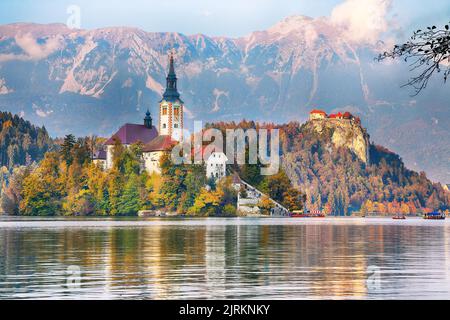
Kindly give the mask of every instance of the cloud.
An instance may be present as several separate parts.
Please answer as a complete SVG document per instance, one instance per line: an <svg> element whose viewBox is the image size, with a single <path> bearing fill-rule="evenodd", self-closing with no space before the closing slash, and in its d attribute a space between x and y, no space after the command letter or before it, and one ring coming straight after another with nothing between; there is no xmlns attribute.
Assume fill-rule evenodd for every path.
<svg viewBox="0 0 450 320"><path fill-rule="evenodd" d="M35 40L31 34L27 34L23 35L19 35L14 38L17 44L27 55L31 60L37 60L44 59L57 50L61 47L61 43L58 37L46 39L44 43L40 44Z"/></svg>
<svg viewBox="0 0 450 320"><path fill-rule="evenodd" d="M39 117L46 117L47 115L48 114L44 111L40 109L38 109L37 108L36 113Z"/></svg>
<svg viewBox="0 0 450 320"><path fill-rule="evenodd" d="M47 117L53 113L53 110L49 110L47 111L42 109L37 105L33 103L32 106L32 108L36 114L38 116L42 118L46 118Z"/></svg>
<svg viewBox="0 0 450 320"><path fill-rule="evenodd" d="M0 95L7 94L13 92L12 90L8 89L8 87L6 85L6 81L4 79L0 78Z"/></svg>
<svg viewBox="0 0 450 320"><path fill-rule="evenodd" d="M31 59L29 57L23 54L18 55L14 54L0 54L0 62L6 62L10 61L17 60L23 61Z"/></svg>
<svg viewBox="0 0 450 320"><path fill-rule="evenodd" d="M344 36L348 41L358 43L367 43L371 44L375 43L379 40L382 33L387 32L390 24L387 16L392 4L392 0L347 0L344 2L336 6L333 10L330 17L331 23L344 29Z"/></svg>
<svg viewBox="0 0 450 320"><path fill-rule="evenodd" d="M204 10L200 12L200 15L204 17L210 17L213 13L211 11L207 10Z"/></svg>

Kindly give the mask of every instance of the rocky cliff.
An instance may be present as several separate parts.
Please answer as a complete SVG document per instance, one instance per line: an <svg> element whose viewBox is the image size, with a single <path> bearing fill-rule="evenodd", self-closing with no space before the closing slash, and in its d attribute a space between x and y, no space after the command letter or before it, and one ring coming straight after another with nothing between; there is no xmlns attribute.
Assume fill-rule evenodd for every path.
<svg viewBox="0 0 450 320"><path fill-rule="evenodd" d="M346 147L352 151L359 159L365 163L369 163L369 136L364 128L358 123L356 121L344 119L322 119L320 120L315 120L309 121L309 125L311 125L315 131L321 135L327 134L331 137L331 141L335 147Z"/></svg>
<svg viewBox="0 0 450 320"><path fill-rule="evenodd" d="M403 212L415 214L424 210L449 210L450 196L440 184L431 182L424 173L418 173L407 168L399 155L383 147L369 143L369 136L365 128L355 121L343 120L324 119L308 121L301 125L294 122L281 126L283 151L282 160L282 168L293 184L307 195L306 207L310 209L322 209L331 214L341 215L360 210L362 206L367 205L371 208L376 205L375 211L385 213L394 213Z"/></svg>

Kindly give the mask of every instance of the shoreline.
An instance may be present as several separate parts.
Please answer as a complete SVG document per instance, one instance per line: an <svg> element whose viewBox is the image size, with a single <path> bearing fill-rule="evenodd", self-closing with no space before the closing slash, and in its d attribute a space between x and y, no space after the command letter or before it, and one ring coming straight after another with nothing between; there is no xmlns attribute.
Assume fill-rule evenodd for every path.
<svg viewBox="0 0 450 320"><path fill-rule="evenodd" d="M252 215L244 216L201 216L179 215L146 216L136 216L132 215L118 216L49 216L36 216L6 215L0 214L0 223L3 221L24 221L28 220L33 221L72 221L90 221L88 220L97 221L147 221L180 220L178 221L187 220L185 221L194 220L215 219L220 220L224 219L229 220L237 220L241 219L256 220L275 220L277 219L297 221L303 221L344 220L358 220L385 219L394 220L395 215L391 215L387 216L383 215L378 215L362 217L358 216L336 216L314 217L301 217L279 216ZM406 216L405 220L412 219L424 219L420 214L415 216Z"/></svg>
<svg viewBox="0 0 450 320"><path fill-rule="evenodd" d="M345 218L335 218L292 219L280 218L265 219L253 218L219 218L165 219L156 218L144 219L44 219L40 218L22 219L0 219L0 230L10 230L16 232L20 232L27 229L39 231L44 230L51 230L59 232L64 229L85 231L99 229L112 231L114 230L138 228L167 228L171 227L182 228L211 228L244 227L257 227L264 226L268 227L287 226L297 227L311 225L327 228L337 226L369 226L374 225L381 226L385 225L406 226L415 226L444 227L448 226L448 220L426 220L418 217L400 221L389 218L371 218L367 219L351 217Z"/></svg>

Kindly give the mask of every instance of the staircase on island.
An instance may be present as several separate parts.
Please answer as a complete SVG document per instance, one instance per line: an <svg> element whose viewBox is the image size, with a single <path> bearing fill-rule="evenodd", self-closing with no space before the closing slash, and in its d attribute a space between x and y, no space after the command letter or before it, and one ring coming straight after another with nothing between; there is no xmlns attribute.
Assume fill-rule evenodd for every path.
<svg viewBox="0 0 450 320"><path fill-rule="evenodd" d="M270 215L276 217L276 216L283 217L290 217L290 211L285 207L281 204L267 195L260 191L256 188L240 178L236 172L229 171L233 176L233 184L238 191L237 209L241 210L245 207L251 206L256 207L262 198L266 198L274 204L274 208L271 209ZM241 186L246 190L247 196L246 198L241 198L239 190Z"/></svg>

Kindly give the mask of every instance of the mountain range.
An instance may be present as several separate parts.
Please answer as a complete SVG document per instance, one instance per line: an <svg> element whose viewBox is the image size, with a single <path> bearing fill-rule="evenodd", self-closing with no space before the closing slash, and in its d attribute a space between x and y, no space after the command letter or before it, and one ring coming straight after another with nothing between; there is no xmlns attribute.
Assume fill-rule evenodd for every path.
<svg viewBox="0 0 450 320"><path fill-rule="evenodd" d="M369 139L400 154L408 167L417 171L424 170L433 181L450 182L450 90L437 79L433 79L426 91L414 97L411 89L401 87L409 78L408 64L400 62L378 62L373 58L389 46L383 42L357 42L348 37L348 30L331 25L327 19L292 16L267 29L239 38L214 37L176 33L155 33L127 27L118 27L89 30L73 30L61 24L46 25L23 23L0 26L0 109L14 112L39 125L45 125L52 137L71 133L82 135L109 135L125 122L140 122L148 108L157 122L158 105L165 83L169 52L174 51L180 91L186 106L186 126L191 127L194 120L223 121L246 119L275 122L305 121L311 109L322 109L328 112L349 111L361 118L364 125L372 135Z"/></svg>

